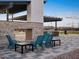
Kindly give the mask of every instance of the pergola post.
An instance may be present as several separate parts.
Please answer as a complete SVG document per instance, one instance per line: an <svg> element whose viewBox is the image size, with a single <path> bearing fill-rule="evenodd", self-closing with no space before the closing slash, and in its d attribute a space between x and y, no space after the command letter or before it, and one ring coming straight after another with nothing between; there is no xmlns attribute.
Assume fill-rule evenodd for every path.
<svg viewBox="0 0 79 59"><path fill-rule="evenodd" d="M12 23L13 21L13 13L12 15Z"/></svg>
<svg viewBox="0 0 79 59"><path fill-rule="evenodd" d="M9 21L9 13L7 8L6 13L6 20Z"/></svg>
<svg viewBox="0 0 79 59"><path fill-rule="evenodd" d="M57 21L55 21L55 30L57 30Z"/></svg>

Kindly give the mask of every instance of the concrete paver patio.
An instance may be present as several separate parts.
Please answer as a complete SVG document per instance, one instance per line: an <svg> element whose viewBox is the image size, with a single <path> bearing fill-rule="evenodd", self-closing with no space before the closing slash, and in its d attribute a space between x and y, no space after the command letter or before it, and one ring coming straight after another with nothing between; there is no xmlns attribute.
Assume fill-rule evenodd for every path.
<svg viewBox="0 0 79 59"><path fill-rule="evenodd" d="M53 59L55 57L68 52L75 50L79 48L79 36L77 35L59 35L61 36L57 37L61 39L61 46L57 46L49 48L44 48L44 50L40 49L40 48L34 51L35 52L30 51L27 53L22 54L14 51L14 50L7 49L6 47L2 48L0 48L0 54L1 58L6 59ZM1 45L0 44L0 46L1 46Z"/></svg>

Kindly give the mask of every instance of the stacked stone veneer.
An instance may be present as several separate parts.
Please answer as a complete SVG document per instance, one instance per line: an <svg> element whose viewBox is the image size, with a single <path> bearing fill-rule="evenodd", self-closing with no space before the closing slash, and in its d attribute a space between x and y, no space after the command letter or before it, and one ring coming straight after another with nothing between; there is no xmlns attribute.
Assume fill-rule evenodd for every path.
<svg viewBox="0 0 79 59"><path fill-rule="evenodd" d="M39 35L43 34L43 23L33 22L17 22L13 21L15 22L8 21L10 22L4 21L0 21L0 40L3 40L5 39L5 35L3 35L8 33L6 32L14 32L16 28L17 29L32 29L32 38L34 38L38 36ZM1 39L1 38L2 38L3 39Z"/></svg>

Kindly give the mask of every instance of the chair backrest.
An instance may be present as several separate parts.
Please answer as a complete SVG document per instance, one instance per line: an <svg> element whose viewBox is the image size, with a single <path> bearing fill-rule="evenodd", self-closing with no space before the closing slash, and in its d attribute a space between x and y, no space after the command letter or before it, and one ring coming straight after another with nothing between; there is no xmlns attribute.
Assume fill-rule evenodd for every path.
<svg viewBox="0 0 79 59"><path fill-rule="evenodd" d="M50 33L49 40L50 42L53 38L53 35L51 34Z"/></svg>
<svg viewBox="0 0 79 59"><path fill-rule="evenodd" d="M38 36L36 40L36 44L42 44L43 40L43 35L39 35L41 36Z"/></svg>
<svg viewBox="0 0 79 59"><path fill-rule="evenodd" d="M50 42L53 38L53 34L47 33L49 32L44 32L44 37L43 41L46 42Z"/></svg>
<svg viewBox="0 0 79 59"><path fill-rule="evenodd" d="M13 39L10 35L6 35L7 38L10 45L17 43L15 42L17 41Z"/></svg>
<svg viewBox="0 0 79 59"><path fill-rule="evenodd" d="M48 41L49 39L50 34L48 32L44 32L43 38L44 36L43 41Z"/></svg>
<svg viewBox="0 0 79 59"><path fill-rule="evenodd" d="M15 38L12 33L8 33L8 34L12 40L15 40Z"/></svg>
<svg viewBox="0 0 79 59"><path fill-rule="evenodd" d="M17 43L16 40L13 39L10 35L6 35L7 38L9 43L8 48L11 49L15 48L15 43Z"/></svg>

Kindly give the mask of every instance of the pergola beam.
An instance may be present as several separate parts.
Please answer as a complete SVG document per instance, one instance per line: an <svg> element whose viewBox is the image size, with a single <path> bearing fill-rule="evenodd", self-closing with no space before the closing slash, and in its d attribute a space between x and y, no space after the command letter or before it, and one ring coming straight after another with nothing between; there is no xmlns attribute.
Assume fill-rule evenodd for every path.
<svg viewBox="0 0 79 59"><path fill-rule="evenodd" d="M57 30L57 21L55 21L55 30Z"/></svg>

